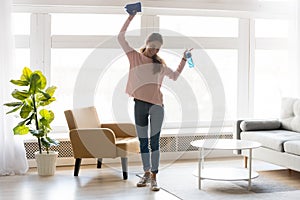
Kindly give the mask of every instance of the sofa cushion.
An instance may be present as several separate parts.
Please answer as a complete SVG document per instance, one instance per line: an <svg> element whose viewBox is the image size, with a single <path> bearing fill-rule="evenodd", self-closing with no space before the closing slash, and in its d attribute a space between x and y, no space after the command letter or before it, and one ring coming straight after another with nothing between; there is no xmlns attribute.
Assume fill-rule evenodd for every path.
<svg viewBox="0 0 300 200"><path fill-rule="evenodd" d="M281 122L279 120L275 120L276 119L272 120L245 120L241 122L240 127L242 131L260 130L268 130L279 129L281 125Z"/></svg>
<svg viewBox="0 0 300 200"><path fill-rule="evenodd" d="M281 120L282 128L288 130L299 132L300 132L300 99L292 98L284 98L282 99L281 112Z"/></svg>
<svg viewBox="0 0 300 200"><path fill-rule="evenodd" d="M297 141L288 141L284 143L284 151L287 153L291 153L296 155L300 155L300 140L295 140Z"/></svg>
<svg viewBox="0 0 300 200"><path fill-rule="evenodd" d="M251 131L241 132L241 139L243 140L247 140L256 141L262 144L262 146L274 150L283 152L284 150L283 143L287 141L296 140L300 140L300 134L292 131L284 130L265 130L263 131Z"/></svg>

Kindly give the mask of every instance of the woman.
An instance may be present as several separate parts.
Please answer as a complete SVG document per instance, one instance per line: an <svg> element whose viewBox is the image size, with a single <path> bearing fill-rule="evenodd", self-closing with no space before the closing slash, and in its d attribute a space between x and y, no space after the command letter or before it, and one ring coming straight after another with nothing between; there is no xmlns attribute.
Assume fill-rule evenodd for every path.
<svg viewBox="0 0 300 200"><path fill-rule="evenodd" d="M159 142L161 129L164 116L163 96L160 90L163 79L166 76L176 81L184 67L187 59L184 56L175 72L168 68L163 60L157 55L163 43L162 36L158 33L153 33L149 35L146 41L146 45L139 53L129 45L125 38L125 34L128 27L135 15L129 15L118 36L118 40L122 48L125 52L129 60L130 66L129 74L126 89L126 93L133 97L135 102L134 111L135 123L140 145L140 149L143 166L144 174L143 176L137 184L137 187L145 187L150 181L151 185L151 190L156 191L160 189L157 184L156 177L158 171L160 154L159 147ZM148 126L150 120L150 138L148 135ZM150 143L150 150L149 147L149 141Z"/></svg>

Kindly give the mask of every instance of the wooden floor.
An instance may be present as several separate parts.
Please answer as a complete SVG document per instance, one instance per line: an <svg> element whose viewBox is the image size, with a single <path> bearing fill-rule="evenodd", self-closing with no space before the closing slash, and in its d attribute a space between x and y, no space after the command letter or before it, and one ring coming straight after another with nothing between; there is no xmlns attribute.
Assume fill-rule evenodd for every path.
<svg viewBox="0 0 300 200"><path fill-rule="evenodd" d="M73 177L73 166L65 167L58 167L55 176L45 177L38 176L35 168L30 169L26 175L16 176L4 176L0 177L0 199L3 200L39 200L51 200L64 199L68 200L77 199L120 199L124 200L145 199L163 199L170 200L181 199L162 189L158 192L154 192L150 191L149 187L141 188L136 188L135 185L139 178L135 174L141 174L141 167L139 163L130 163L130 170L129 179L125 181L122 179L122 175L119 169L120 164L114 164L104 165L102 169L96 169L95 165L82 166L78 177ZM281 168L259 161L255 161L255 170L259 170L259 174L270 177L279 181L284 184L291 186L300 190L300 173ZM171 165L173 166L181 166L195 164L196 160L187 160L183 161L177 161ZM242 159L239 160L235 159L227 159L225 163L234 164L238 163L242 164ZM161 163L162 167L169 165L169 163Z"/></svg>
<svg viewBox="0 0 300 200"><path fill-rule="evenodd" d="M293 171L291 170L283 169L279 170L281 169L277 170L263 171L259 171L260 176L261 175L264 175L265 177L269 177L274 180L279 181L279 182L292 187L296 188L300 190L300 172Z"/></svg>

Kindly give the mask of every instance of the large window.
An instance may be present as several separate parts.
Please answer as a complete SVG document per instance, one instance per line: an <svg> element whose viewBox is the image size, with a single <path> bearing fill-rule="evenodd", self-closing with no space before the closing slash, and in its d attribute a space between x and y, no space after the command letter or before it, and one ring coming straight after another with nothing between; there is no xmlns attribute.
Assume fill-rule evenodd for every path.
<svg viewBox="0 0 300 200"><path fill-rule="evenodd" d="M191 46L196 48L192 52L194 60L200 72L209 66L205 64L201 66L199 65L200 61L204 59L200 52L203 51L208 55L208 59L213 63L221 79L221 83L225 93L224 105L226 110L226 115L225 120L232 120L236 117L237 83L238 55L237 47L231 42L232 38L237 39L239 34L238 31L238 18L222 17L183 16L160 16L160 28L162 29L171 30L169 36L184 35L182 43L184 43L190 39L199 45L193 46ZM199 77L195 78L193 72L187 67L182 75L189 82L197 97L197 107L199 114L199 119L202 121L210 121L212 116L212 108L217 105L212 105L212 98L210 93L212 88L208 88L205 84L205 79L213 79L217 77L206 75L208 77ZM175 118L176 115L171 114L172 118L171 119L180 123L180 118ZM206 38L214 39L206 43ZM197 46L200 45L205 48L200 50ZM173 113L175 109L170 109ZM219 49L215 49L217 45Z"/></svg>
<svg viewBox="0 0 300 200"><path fill-rule="evenodd" d="M30 29L30 13L13 13L12 18L12 30L15 37L15 41L16 47L14 56L15 58L15 63L14 63L19 73L20 73L24 66L30 66L30 52L29 45L27 41L29 41Z"/></svg>
<svg viewBox="0 0 300 200"><path fill-rule="evenodd" d="M256 60L255 65L255 69L254 106L254 116L258 118L262 118L269 117L275 118L279 117L280 110L281 98L285 96L289 96L291 87L289 79L288 58L288 52L284 50L256 50L255 56Z"/></svg>
<svg viewBox="0 0 300 200"><path fill-rule="evenodd" d="M74 41L78 45L76 49L72 44L72 36L81 35L91 36L91 39L95 35L117 35L126 18L125 15L116 15L56 14L52 14L52 42L60 35L69 35L68 39L59 44L55 42L60 48L52 47L51 56L51 83L58 86L57 95L57 99L64 99L64 101L57 101L53 108L58 111L55 124L61 126L65 124L64 116L62 110L68 108L72 108L74 87L78 74L83 65L92 53L96 51L101 52L103 57L107 57L106 53L109 52L121 51L118 47L116 49L105 47L99 49L85 48L87 46L80 46L80 41ZM237 71L238 55L237 51L232 44L232 50L228 48L228 37L238 37L238 19L234 18L209 17L165 16L160 16L160 28L166 30L170 30L175 33L184 34L184 37L190 37L195 38L208 37L221 39L220 49L211 48L203 49L199 49L195 48L192 53L195 62L203 57L200 52L205 52L216 69L225 93L224 105L226 110L226 120L230 120L235 119L237 94ZM197 110L198 116L193 120L206 122L211 121L212 113L213 108L210 89L207 85L205 79L213 77L203 77L201 70L207 66L199 66L200 61L196 66L201 73L196 73L196 69L190 69L187 65L182 74L182 78L192 92L193 97L195 101L195 105L189 105L190 102L180 102L178 98L186 94L185 90L178 91L178 95L170 88L172 84L182 84L180 83L170 83L165 79L165 86L162 87L166 112L165 121L166 127L169 123L181 125L184 110L188 113ZM100 115L101 121L112 121L117 120L113 109L114 93L119 83L128 71L128 62L126 56L118 54L107 66L100 65L96 67L98 71L105 70L105 75L100 76L96 83L97 89L94 97L95 105L99 111ZM165 59L168 66L175 70L179 63L184 49L181 44L178 44L180 48L174 48L163 47L159 54ZM130 26L130 30L135 30L140 28L140 23L141 19L137 17ZM133 123L133 105L132 101L128 101L128 113ZM116 26L106 26L107 18L115 21ZM171 35L164 35L166 41L172 41ZM121 92L125 92L125 83ZM61 44L67 47L61 49ZM73 48L67 48L68 45ZM89 21L88 25L85 21ZM99 69L102 67L106 69Z"/></svg>
<svg viewBox="0 0 300 200"><path fill-rule="evenodd" d="M106 41L92 40L98 36L107 36L115 39L127 17L127 15L115 14L61 14L55 13L51 15L51 26L52 44L53 42L51 53L51 84L58 87L56 94L57 101L53 105L53 109L56 114L55 121L52 123L56 126L66 126L66 123L63 111L67 109L73 109L74 93L80 71L84 66L85 62L89 62L89 57L94 52L99 50L104 52L98 58L100 60L95 61L96 71L98 72L102 70L100 66L106 56L105 52L109 54L115 50L108 46L101 48L101 43ZM100 116L102 122L113 120L113 115L111 107L111 95L110 91L114 91L112 87L113 83L109 77L109 80L105 82L105 88L101 87L102 85L97 82L90 83L97 85L102 90L97 90L92 98L94 97L95 105L100 112L98 113L106 113ZM135 35L139 34L140 24L140 17L136 16L135 20L133 21L128 30L131 35ZM116 79L120 78L123 70L117 69L114 74L114 78ZM96 81L102 81L101 77ZM118 45L114 48L120 49ZM86 44L86 40L91 43ZM93 74L93 72L87 72L89 73ZM84 84L91 84L87 82ZM85 96L83 93L82 98ZM125 66L124 62L122 65Z"/></svg>
<svg viewBox="0 0 300 200"><path fill-rule="evenodd" d="M289 29L289 23L287 20L265 19L255 19L255 37L257 41L257 45L260 49L255 49L254 78L254 118L263 118L270 117L275 118L279 117L280 113L281 97L292 96L293 90L293 82L291 78L293 67L289 59L288 43ZM272 38L272 47L267 46L262 42L270 40ZM282 47L282 41L287 45ZM260 41L263 44L259 44Z"/></svg>
<svg viewBox="0 0 300 200"><path fill-rule="evenodd" d="M83 63L88 56L92 51L94 49L77 49L52 49L51 54L52 61L51 62L51 85L57 86L57 90L55 96L57 101L52 104L52 107L56 115L55 119L53 123L57 126L65 126L66 122L63 111L69 109L73 109L73 95L75 83L80 69Z"/></svg>
<svg viewBox="0 0 300 200"><path fill-rule="evenodd" d="M238 56L238 52L237 50L227 49L208 49L206 51L214 63L221 78L221 80L223 84L225 94L226 108L226 115L225 115L227 120L232 120L236 118L237 108L237 84Z"/></svg>
<svg viewBox="0 0 300 200"><path fill-rule="evenodd" d="M207 79L215 77L202 77L201 68L205 68L205 66L199 66L200 73L197 73L196 68L189 68L187 64L180 77L185 81L176 80L176 82L170 81L167 77L164 81L164 84L162 88L162 92L164 96L165 108L165 117L166 127L169 123L173 124L182 122L183 109L190 113L194 112L196 108L198 113L197 120L202 121L210 121L212 116L212 108L211 91L215 88L208 88L206 84ZM126 56L123 56L113 61L107 68L104 75L99 78L98 86L96 94L96 100L100 113L106 113L100 117L105 121L114 121L116 113L112 113L112 104L115 100L114 98L115 89L123 78L127 75L129 68L129 64ZM237 77L232 75L237 73L237 50L225 50L211 49L205 51L214 63L224 85L227 104L226 113L227 119L233 119L236 112L236 101L237 91L236 87ZM164 58L167 65L175 71L181 59L181 55L175 52L182 52L182 49L162 49L159 54L163 58ZM179 102L184 95L191 95L190 100L195 97L195 101ZM201 60L200 50L193 50L194 59L197 63L197 55ZM129 101L130 106L128 112L133 122L132 101ZM121 92L125 93L125 85L123 83ZM181 84L186 84L184 88ZM196 104L189 105L193 102Z"/></svg>
<svg viewBox="0 0 300 200"><path fill-rule="evenodd" d="M177 68L185 48L195 48L192 52L196 68L186 67L182 73L179 81L175 82L165 79L165 84L162 88L166 112L165 119L165 128L169 123L173 127L182 123L184 109L198 111L197 122L210 122L213 114L212 95L206 79L215 79L208 75L208 62L203 61L203 52L212 64L221 82L224 93L225 119L229 123L237 118L237 114L256 118L273 117L279 115L280 99L285 96L293 96L296 80L290 81L292 76L295 79L295 68L291 67L290 40L292 23L284 19L275 18L269 19L258 18L250 12L240 13L235 11L221 12L215 11L203 12L203 16L195 12L195 17L181 9L182 16L178 16L172 9L163 13L159 8L157 17L146 12L153 13L153 8L136 16L130 25L128 31L128 38L131 44L137 49L143 45L145 38L143 33L152 31L153 27L158 27L163 34L165 42L159 54L173 70ZM18 71L36 60L43 66L37 66L49 76L50 84L58 87L56 94L57 101L50 106L56 115L53 127L67 127L63 111L73 108L74 96L76 89L76 83L83 67L87 64L93 63L91 74L95 88L92 98L98 110L102 122L122 120L113 108L113 104L116 91L124 96L126 83L119 83L126 79L129 63L115 38L128 16L125 12L118 14L112 9L111 15L107 9L104 14L95 14L87 7L79 13L73 8L62 10L54 7L39 14L43 8L30 10L32 13L13 13L13 30L16 41L15 61ZM193 91L194 105L190 105L192 101L180 102L180 96L186 95L188 90ZM127 113L133 123L133 103L130 98L127 103ZM180 91L171 88L183 83L188 85ZM95 50L99 53L95 62L90 60ZM83 93L80 98L85 98L86 92L83 87L78 91ZM99 77L95 77L98 72L106 72ZM45 37L45 45L38 39ZM40 23L31 23L31 14L34 20ZM34 31L34 37L30 37L30 31ZM149 27L144 31L140 31L142 27ZM89 78L86 78L87 84L91 84ZM106 64L101 63L105 60Z"/></svg>

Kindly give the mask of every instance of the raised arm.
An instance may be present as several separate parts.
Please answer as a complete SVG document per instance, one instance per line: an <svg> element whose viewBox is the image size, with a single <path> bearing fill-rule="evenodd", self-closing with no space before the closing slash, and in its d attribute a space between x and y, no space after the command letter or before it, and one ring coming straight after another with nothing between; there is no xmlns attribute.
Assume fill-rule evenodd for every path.
<svg viewBox="0 0 300 200"><path fill-rule="evenodd" d="M183 69L185 65L186 61L184 58L183 58L180 63L177 69L175 70L177 71L174 71L168 67L164 67L164 72L166 76L175 81L177 80Z"/></svg>
<svg viewBox="0 0 300 200"><path fill-rule="evenodd" d="M129 15L123 26L120 31L118 35L118 41L122 48L125 52L126 53L127 53L133 50L133 48L129 46L129 45L125 38L126 31L130 23L134 17L136 15Z"/></svg>

